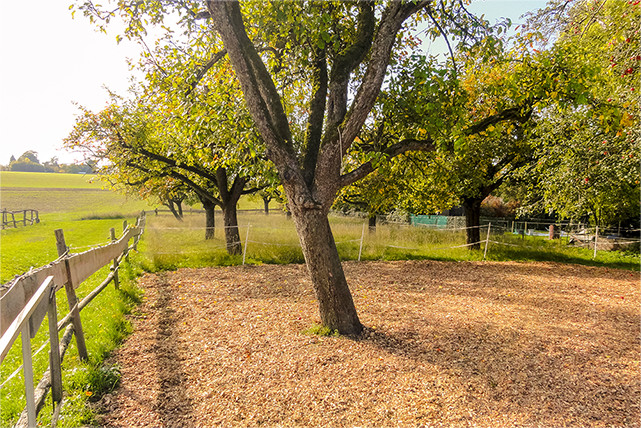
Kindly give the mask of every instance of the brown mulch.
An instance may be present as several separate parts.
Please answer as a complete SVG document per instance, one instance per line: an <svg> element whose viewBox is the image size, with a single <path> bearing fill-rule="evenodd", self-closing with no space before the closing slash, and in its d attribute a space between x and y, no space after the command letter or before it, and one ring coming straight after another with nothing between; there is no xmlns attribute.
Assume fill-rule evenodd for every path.
<svg viewBox="0 0 641 428"><path fill-rule="evenodd" d="M305 266L246 266L183 270L141 278L146 298L133 319L134 333L111 360L123 370L120 389L100 401L100 425L129 427L172 426L448 426L640 426L640 303L639 274L627 271L549 263L412 261L345 263L345 271L366 332L357 338L309 336L302 332L320 320Z"/></svg>

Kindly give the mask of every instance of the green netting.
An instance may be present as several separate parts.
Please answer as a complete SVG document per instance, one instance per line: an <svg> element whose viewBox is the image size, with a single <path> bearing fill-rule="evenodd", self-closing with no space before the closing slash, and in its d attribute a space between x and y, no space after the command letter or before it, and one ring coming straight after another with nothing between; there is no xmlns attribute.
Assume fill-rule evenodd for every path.
<svg viewBox="0 0 641 428"><path fill-rule="evenodd" d="M440 215L411 215L411 225L427 225L434 226L439 228L443 228L447 227L448 223L448 217Z"/></svg>

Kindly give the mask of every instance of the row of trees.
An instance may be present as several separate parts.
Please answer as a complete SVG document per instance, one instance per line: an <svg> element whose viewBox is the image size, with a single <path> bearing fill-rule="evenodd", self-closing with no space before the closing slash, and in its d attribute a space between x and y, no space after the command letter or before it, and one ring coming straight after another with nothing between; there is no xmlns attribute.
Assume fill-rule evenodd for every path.
<svg viewBox="0 0 641 428"><path fill-rule="evenodd" d="M37 152L32 150L28 150L19 157L17 159L12 155L7 166L0 166L0 170L28 172L66 173L94 173L95 161L89 160L83 164L60 164L57 157L53 157L48 161L42 163L39 161Z"/></svg>
<svg viewBox="0 0 641 428"><path fill-rule="evenodd" d="M83 151L100 166L102 175L115 187L172 202L196 197L207 210L207 231L213 227L213 206L223 209L228 252L240 252L235 208L240 195L260 192L264 198L284 197L295 224L319 304L322 324L343 333L357 333L362 329L339 259L327 216L334 204L357 205L372 215L398 209L416 213L440 211L461 203L465 207L470 243L479 242L478 225L481 200L496 192L519 194L531 209L553 209L560 217L592 216L595 222L609 221L638 209L638 98L632 83L638 80L638 4L606 0L585 2L553 1L513 38L505 38L508 21L493 26L468 12L462 0L404 2L216 2L119 2L101 7L85 0L75 6L101 27L118 16L126 22L126 31L117 37L142 38L152 23L167 31L152 50L147 48L139 64L146 76L125 99L113 94L111 106L97 113L84 109L66 145ZM416 53L419 28L430 37L445 37L451 53L445 62ZM548 22L563 22L554 33ZM604 157L595 156L596 146Z"/></svg>

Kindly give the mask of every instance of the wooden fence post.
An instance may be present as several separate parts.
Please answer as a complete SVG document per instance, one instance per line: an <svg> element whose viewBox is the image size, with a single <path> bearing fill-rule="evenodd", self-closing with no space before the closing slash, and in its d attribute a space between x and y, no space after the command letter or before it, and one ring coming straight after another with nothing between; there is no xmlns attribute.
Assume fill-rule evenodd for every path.
<svg viewBox="0 0 641 428"><path fill-rule="evenodd" d="M123 234L127 229L128 225L127 220L123 220ZM129 261L129 250L127 247L125 258L128 263Z"/></svg>
<svg viewBox="0 0 641 428"><path fill-rule="evenodd" d="M83 361L89 360L85 342L84 334L81 322L79 309L77 305L78 302L73 285L71 275L68 259L65 259L65 264L67 279L65 286L69 309L72 314L72 321L74 328L79 357ZM64 234L62 229L56 229L55 232L58 255L61 256L66 253L67 249L65 241Z"/></svg>
<svg viewBox="0 0 641 428"><path fill-rule="evenodd" d="M49 298L48 315L48 322L50 342L50 369L52 398L54 403L54 409L55 407L55 403L60 403L62 400L62 384L61 361L59 351L59 345L57 323L57 309L55 293L56 289L53 282Z"/></svg>
<svg viewBox="0 0 641 428"><path fill-rule="evenodd" d="M113 266L112 270L114 271L114 284L116 289L120 288L119 287L118 266L118 265L117 257L113 259ZM116 242L115 228L110 228L110 237L112 242Z"/></svg>
<svg viewBox="0 0 641 428"><path fill-rule="evenodd" d="M15 215L12 211L11 213L13 225L14 228L17 228L17 224L15 219Z"/></svg>
<svg viewBox="0 0 641 428"><path fill-rule="evenodd" d="M22 327L21 332L23 367L26 403L28 419L28 427L37 427L33 377L33 370L31 348L31 340L29 328L29 323L25 322Z"/></svg>

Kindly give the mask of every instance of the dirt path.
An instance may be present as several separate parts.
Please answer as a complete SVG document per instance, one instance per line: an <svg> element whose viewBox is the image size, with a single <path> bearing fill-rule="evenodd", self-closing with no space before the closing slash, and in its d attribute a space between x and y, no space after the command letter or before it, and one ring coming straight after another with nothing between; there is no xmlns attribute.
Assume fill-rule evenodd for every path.
<svg viewBox="0 0 641 428"><path fill-rule="evenodd" d="M135 331L111 361L122 366L121 387L114 395L103 397L101 423L108 426L139 427L146 426L359 426L420 425L443 426L640 426L639 332L640 308L639 273L546 263L425 262L346 262L345 269L366 332L358 338L308 336L301 332L319 319L304 265L189 269L141 278L146 297L133 321Z"/></svg>

